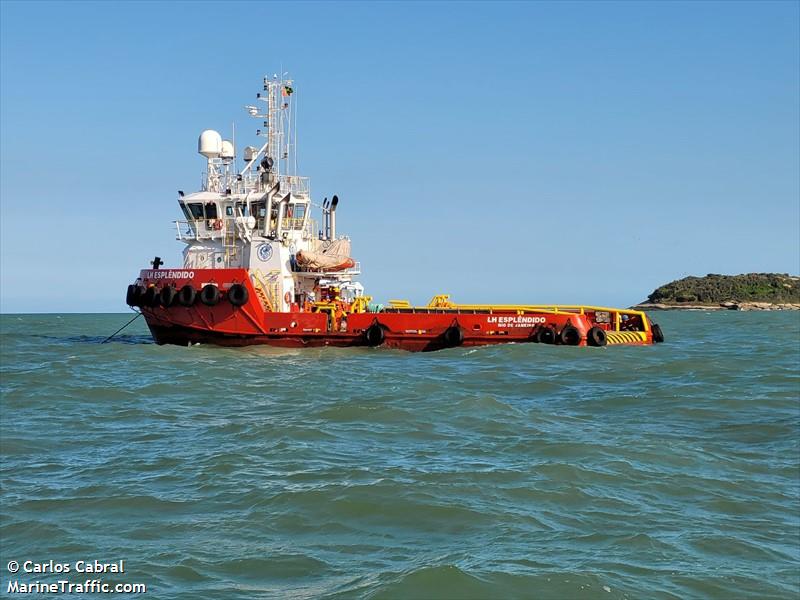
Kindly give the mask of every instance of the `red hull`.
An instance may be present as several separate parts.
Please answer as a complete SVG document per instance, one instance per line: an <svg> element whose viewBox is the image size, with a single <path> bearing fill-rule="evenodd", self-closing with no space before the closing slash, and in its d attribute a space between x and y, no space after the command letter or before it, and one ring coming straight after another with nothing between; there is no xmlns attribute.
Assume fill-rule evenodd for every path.
<svg viewBox="0 0 800 600"><path fill-rule="evenodd" d="M430 351L456 346L477 346L503 343L540 341L540 330L549 329L544 341L584 346L589 345L587 334L594 325L592 315L581 312L561 312L526 310L465 310L441 308L389 310L377 313L353 313L346 315L346 323L332 327L328 314L317 312L271 312L264 310L245 269L192 270L142 270L140 279L145 287L154 286L156 291L171 284L178 288L188 283L198 290L208 283L216 285L223 294L214 306L205 305L198 300L189 307L175 302L165 308L156 301L145 303L141 308L155 341L160 344L186 344L201 343L228 346L263 344L284 347L333 347L377 346L414 351ZM649 327L645 322L640 331L607 332L608 344L649 344L654 341ZM234 306L225 296L226 290L237 283L247 287L249 300L240 306ZM571 335L562 335L569 328Z"/></svg>

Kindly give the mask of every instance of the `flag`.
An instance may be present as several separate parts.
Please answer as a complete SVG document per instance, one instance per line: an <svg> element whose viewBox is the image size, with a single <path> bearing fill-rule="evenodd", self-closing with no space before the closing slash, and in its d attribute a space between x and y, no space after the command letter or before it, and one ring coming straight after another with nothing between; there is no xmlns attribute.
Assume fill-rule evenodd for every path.
<svg viewBox="0 0 800 600"><path fill-rule="evenodd" d="M283 87L282 92L282 96L286 97L290 96L293 92L293 88L287 85Z"/></svg>

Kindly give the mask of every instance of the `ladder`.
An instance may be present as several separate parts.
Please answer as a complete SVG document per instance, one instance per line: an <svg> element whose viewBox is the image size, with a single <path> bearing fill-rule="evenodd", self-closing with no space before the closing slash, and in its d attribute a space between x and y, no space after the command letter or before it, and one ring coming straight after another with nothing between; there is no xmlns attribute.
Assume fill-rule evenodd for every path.
<svg viewBox="0 0 800 600"><path fill-rule="evenodd" d="M223 240L223 245L225 252L225 263L227 267L231 267L231 261L237 256L238 250L236 243L236 233L234 225L233 226L234 219L224 219Z"/></svg>
<svg viewBox="0 0 800 600"><path fill-rule="evenodd" d="M264 309L269 312L275 312L276 300L278 293L278 278L281 271L272 271L267 275L257 268L253 273L254 288Z"/></svg>

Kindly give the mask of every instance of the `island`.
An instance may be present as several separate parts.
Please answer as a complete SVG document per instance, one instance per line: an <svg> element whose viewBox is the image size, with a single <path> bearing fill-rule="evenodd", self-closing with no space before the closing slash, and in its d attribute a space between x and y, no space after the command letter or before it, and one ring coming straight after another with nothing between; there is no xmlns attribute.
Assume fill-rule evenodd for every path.
<svg viewBox="0 0 800 600"><path fill-rule="evenodd" d="M652 292L645 301L632 308L646 310L671 310L675 309L716 310L800 310L800 276L772 273L748 273L750 274L731 275L709 274L703 277L690 276L662 285Z"/></svg>

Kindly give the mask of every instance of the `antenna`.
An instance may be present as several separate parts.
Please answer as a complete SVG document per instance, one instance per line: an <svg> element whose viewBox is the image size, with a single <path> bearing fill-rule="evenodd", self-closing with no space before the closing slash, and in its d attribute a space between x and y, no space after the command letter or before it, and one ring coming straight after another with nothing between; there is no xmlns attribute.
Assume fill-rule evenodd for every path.
<svg viewBox="0 0 800 600"><path fill-rule="evenodd" d="M294 164L294 168L291 175L297 175L297 101L296 99L292 105L291 111L292 111L291 115L293 118L294 123L292 126L292 156Z"/></svg>
<svg viewBox="0 0 800 600"><path fill-rule="evenodd" d="M247 175L264 157L272 159L268 175L266 171L261 172L258 186L279 184L282 189L297 194L311 195L307 178L298 177L297 136L297 109L294 103L294 81L288 77L288 71L284 71L281 64L280 77L277 73L262 78L263 90L257 94L255 105L244 105L250 116L260 120L260 127L255 134L266 139L259 149L249 147L245 148L244 158L245 164L237 176L247 180ZM235 145L235 124L232 129Z"/></svg>

